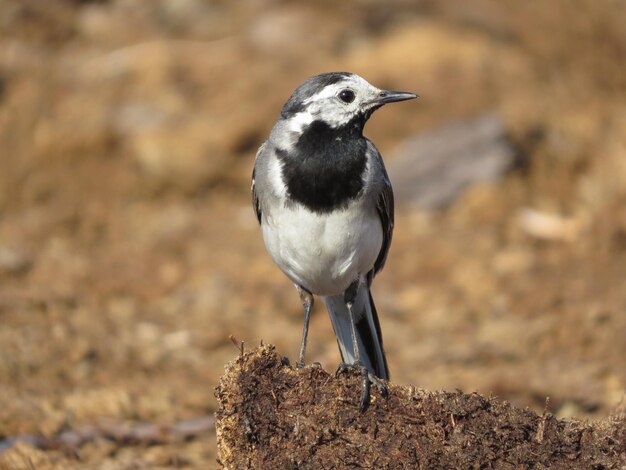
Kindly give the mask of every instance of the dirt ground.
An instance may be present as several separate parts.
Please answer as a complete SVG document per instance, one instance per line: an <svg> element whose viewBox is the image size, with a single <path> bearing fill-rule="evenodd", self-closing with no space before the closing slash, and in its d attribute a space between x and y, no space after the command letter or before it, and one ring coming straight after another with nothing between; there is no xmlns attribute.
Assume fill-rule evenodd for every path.
<svg viewBox="0 0 626 470"><path fill-rule="evenodd" d="M255 151L269 131L289 93L307 76L324 71L350 69L378 86L417 92L423 99L376 112L365 132L392 161L395 147L408 137L454 120L487 112L499 113L526 163L500 181L471 188L448 209L436 213L399 206L394 240L385 270L375 281L374 289L393 381L433 389L477 391L541 412L549 395L548 410L557 416L598 420L620 411L626 388L626 29L626 11L619 1L599 0L528 2L486 0L295 3L286 1L136 0L0 0L0 440L20 435L52 436L61 431L104 422L167 424L215 412L214 390L227 362L237 355L228 335L256 346L262 339L293 359L298 349L302 315L297 293L265 252L249 200L249 180ZM148 446L121 446L104 439L83 445L77 455L21 444L0 454L0 468L213 468L216 464L215 434L206 434L190 441ZM312 320L308 358L333 371L340 359L328 317L319 305Z"/></svg>

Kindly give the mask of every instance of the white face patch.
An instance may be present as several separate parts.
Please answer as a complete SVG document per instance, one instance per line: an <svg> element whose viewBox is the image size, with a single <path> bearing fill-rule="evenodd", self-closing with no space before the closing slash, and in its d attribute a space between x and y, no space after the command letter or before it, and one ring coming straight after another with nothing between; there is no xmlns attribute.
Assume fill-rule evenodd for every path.
<svg viewBox="0 0 626 470"><path fill-rule="evenodd" d="M300 130L309 123L316 119L324 121L332 127L337 127L348 122L360 111L364 109L364 103L378 96L380 90L367 82L365 79L357 75L351 75L336 83L327 86L322 90L309 98L302 103L307 107L305 112L299 113L291 119L303 124L307 119L309 121L303 125L300 125ZM349 89L354 93L355 97L351 103L346 103L338 98L339 93L344 89ZM306 116L300 117L301 114Z"/></svg>

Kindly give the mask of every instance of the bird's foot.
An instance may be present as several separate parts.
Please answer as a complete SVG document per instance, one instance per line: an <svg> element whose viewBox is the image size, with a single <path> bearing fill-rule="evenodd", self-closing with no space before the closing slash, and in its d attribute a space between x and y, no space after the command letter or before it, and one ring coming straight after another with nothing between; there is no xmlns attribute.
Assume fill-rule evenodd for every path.
<svg viewBox="0 0 626 470"><path fill-rule="evenodd" d="M336 372L336 377L351 370L357 371L360 375L362 379L361 393L359 403L359 407L360 411L364 411L369 406L370 400L370 391L371 385L375 386L384 398L388 396L388 388L386 382L368 371L368 369L359 361L352 364L341 363Z"/></svg>

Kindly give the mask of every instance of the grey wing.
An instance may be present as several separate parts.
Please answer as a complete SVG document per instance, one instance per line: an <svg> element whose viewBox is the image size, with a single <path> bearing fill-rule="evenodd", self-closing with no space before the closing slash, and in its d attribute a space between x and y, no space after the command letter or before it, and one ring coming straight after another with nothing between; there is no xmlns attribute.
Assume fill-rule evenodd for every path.
<svg viewBox="0 0 626 470"><path fill-rule="evenodd" d="M262 213L261 211L260 202L256 191L255 184L255 175L256 167L252 174L251 192L252 198L252 205L256 215L259 224L261 224Z"/></svg>
<svg viewBox="0 0 626 470"><path fill-rule="evenodd" d="M384 179L384 183L380 193L377 198L376 207L378 214L380 218L383 231L383 240L382 245L374 266L373 275L375 275L383 269L391 244L394 226L394 198L391 184L387 174L383 166Z"/></svg>
<svg viewBox="0 0 626 470"><path fill-rule="evenodd" d="M262 212L259 198L256 189L255 181L256 167L256 163L259 156L266 146L266 143L263 143L257 152L255 159L255 165L252 174L251 188L252 204L254 210L259 224L261 224Z"/></svg>

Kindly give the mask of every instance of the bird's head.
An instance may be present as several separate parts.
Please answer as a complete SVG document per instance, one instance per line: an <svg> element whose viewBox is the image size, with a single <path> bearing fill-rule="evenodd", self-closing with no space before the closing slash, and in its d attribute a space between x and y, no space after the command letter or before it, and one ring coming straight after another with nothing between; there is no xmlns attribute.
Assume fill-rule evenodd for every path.
<svg viewBox="0 0 626 470"><path fill-rule="evenodd" d="M345 126L356 126L361 132L366 121L375 110L388 103L412 99L418 97L413 93L383 90L372 85L356 74L345 72L333 72L317 75L310 78L297 88L285 104L281 112L281 117L290 132L301 133L314 121L320 121L332 128L337 128Z"/></svg>

